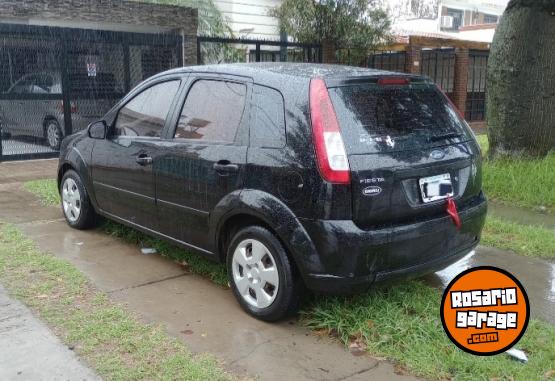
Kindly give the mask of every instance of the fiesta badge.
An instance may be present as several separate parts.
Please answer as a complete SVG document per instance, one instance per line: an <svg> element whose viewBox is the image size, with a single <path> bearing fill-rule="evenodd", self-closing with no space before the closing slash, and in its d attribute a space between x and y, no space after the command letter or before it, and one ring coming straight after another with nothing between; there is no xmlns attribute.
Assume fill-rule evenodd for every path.
<svg viewBox="0 0 555 381"><path fill-rule="evenodd" d="M375 196L379 195L382 191L382 188L378 186L370 186L365 188L364 188L362 192L364 196Z"/></svg>

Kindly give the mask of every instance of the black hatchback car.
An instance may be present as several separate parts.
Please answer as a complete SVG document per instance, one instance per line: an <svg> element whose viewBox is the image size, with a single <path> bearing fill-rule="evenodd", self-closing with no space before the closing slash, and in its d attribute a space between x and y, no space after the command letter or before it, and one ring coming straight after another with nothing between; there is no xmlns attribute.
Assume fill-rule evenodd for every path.
<svg viewBox="0 0 555 381"><path fill-rule="evenodd" d="M188 67L165 72L146 80L127 95L101 121L94 123L84 132L67 137L62 143L58 179L64 214L70 226L81 229L92 226L100 215L175 243L191 251L227 263L230 284L241 306L249 313L263 320L277 320L297 309L302 289L338 294L366 289L374 282L401 276L414 276L438 270L466 255L478 244L487 209L481 185L481 154L472 132L445 95L428 79L411 75L340 66L304 64L267 63Z"/></svg>

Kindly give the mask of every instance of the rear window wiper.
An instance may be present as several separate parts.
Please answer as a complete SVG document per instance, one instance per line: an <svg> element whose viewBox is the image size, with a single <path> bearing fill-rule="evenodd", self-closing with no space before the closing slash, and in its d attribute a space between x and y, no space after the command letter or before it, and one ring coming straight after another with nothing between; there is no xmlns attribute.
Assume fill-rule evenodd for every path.
<svg viewBox="0 0 555 381"><path fill-rule="evenodd" d="M463 135L460 133L446 133L448 134L438 135L432 136L428 138L428 141L433 142L446 139L455 138L461 137Z"/></svg>

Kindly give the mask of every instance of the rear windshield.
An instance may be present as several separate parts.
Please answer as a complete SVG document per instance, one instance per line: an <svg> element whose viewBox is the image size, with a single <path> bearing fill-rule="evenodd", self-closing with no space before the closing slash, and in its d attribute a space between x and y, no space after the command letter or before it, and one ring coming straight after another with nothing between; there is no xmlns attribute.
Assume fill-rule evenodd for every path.
<svg viewBox="0 0 555 381"><path fill-rule="evenodd" d="M470 138L469 132L455 110L449 104L444 97L434 86L426 84L400 86L369 84L358 84L328 89L341 127L342 134L349 154L359 154L427 148L446 144L450 141L464 141Z"/></svg>

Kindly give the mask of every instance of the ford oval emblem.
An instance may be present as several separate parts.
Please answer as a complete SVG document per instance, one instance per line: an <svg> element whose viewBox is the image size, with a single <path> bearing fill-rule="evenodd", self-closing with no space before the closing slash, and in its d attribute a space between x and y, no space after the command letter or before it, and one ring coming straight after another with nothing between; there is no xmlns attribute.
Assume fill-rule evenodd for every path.
<svg viewBox="0 0 555 381"><path fill-rule="evenodd" d="M442 150L434 150L430 153L430 157L436 160L437 160L441 159L445 157L445 152Z"/></svg>
<svg viewBox="0 0 555 381"><path fill-rule="evenodd" d="M370 186L365 188L364 188L362 192L364 196L374 196L378 195L382 192L382 188L378 186Z"/></svg>

